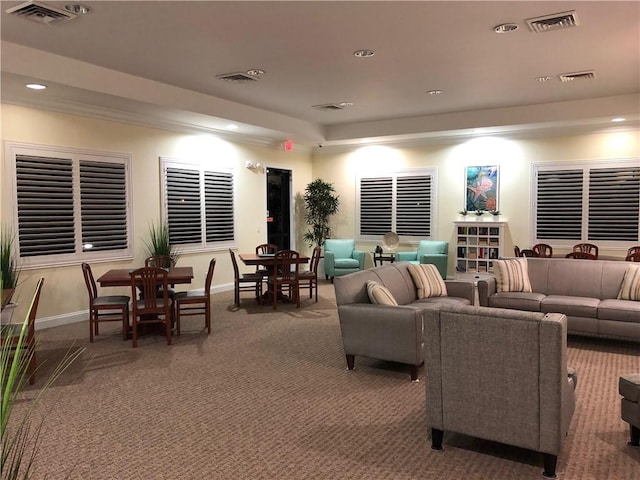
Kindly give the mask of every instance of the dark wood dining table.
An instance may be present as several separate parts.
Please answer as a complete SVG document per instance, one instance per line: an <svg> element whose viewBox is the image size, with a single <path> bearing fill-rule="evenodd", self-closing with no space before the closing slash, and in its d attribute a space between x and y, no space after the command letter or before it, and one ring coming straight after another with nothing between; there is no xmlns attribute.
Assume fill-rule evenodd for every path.
<svg viewBox="0 0 640 480"><path fill-rule="evenodd" d="M100 276L96 281L103 287L130 286L131 284L131 280L130 273L135 269L112 269ZM174 267L168 270L167 280L169 285L176 284L186 284L191 283L193 276L193 267Z"/></svg>
<svg viewBox="0 0 640 480"><path fill-rule="evenodd" d="M272 276L275 264L275 258L274 254L239 253L238 256L245 265L250 266L264 266L268 272L268 276ZM271 291L265 292L259 302L268 304L272 303ZM310 262L310 257L300 254L298 261L299 264L306 264ZM282 292L278 292L278 301L285 302L290 301L289 297L285 296Z"/></svg>

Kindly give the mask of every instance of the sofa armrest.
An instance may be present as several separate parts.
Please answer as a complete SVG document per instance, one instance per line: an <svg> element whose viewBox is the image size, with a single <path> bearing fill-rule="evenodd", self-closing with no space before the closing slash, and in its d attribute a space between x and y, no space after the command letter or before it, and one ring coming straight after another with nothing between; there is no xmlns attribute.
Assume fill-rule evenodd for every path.
<svg viewBox="0 0 640 480"><path fill-rule="evenodd" d="M478 280L477 285L479 302L480 306L489 306L488 299L489 297L497 292L497 289L495 277L490 277L486 279Z"/></svg>
<svg viewBox="0 0 640 480"><path fill-rule="evenodd" d="M419 365L424 361L423 344L423 310L408 306L391 306L359 303L339 306L338 310L341 333L345 354L368 357L414 365Z"/></svg>
<svg viewBox="0 0 640 480"><path fill-rule="evenodd" d="M365 252L364 251L354 250L352 254L352 258L358 260L359 264L359 269L362 270L364 269L365 256Z"/></svg>
<svg viewBox="0 0 640 480"><path fill-rule="evenodd" d="M447 295L450 297L454 297L465 298L469 300L471 305L474 305L474 296L475 298L474 286L472 282L464 281L446 280L445 284L447 288Z"/></svg>
<svg viewBox="0 0 640 480"><path fill-rule="evenodd" d="M325 274L330 277L335 276L335 253L331 251L324 251L324 266Z"/></svg>
<svg viewBox="0 0 640 480"><path fill-rule="evenodd" d="M414 252L396 252L395 255L395 261L399 262L402 261L416 261L417 259L417 251L412 251Z"/></svg>

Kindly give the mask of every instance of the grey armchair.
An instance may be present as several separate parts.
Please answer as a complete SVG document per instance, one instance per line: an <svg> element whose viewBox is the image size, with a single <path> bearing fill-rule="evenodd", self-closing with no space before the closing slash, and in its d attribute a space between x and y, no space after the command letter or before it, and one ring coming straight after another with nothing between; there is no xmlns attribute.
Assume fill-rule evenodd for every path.
<svg viewBox="0 0 640 480"><path fill-rule="evenodd" d="M575 408L575 389L577 378L574 371L567 370L566 319L565 314L529 312L481 307L449 305L433 305L425 309L424 328L427 426L432 429L432 449L442 450L443 432L447 430L543 453L545 477L554 478L557 460Z"/></svg>
<svg viewBox="0 0 640 480"><path fill-rule="evenodd" d="M334 277L348 274L364 269L364 261L365 255L364 251L355 250L355 240L351 239L326 239L324 246L325 251L324 256L324 262L325 276L333 281Z"/></svg>
<svg viewBox="0 0 640 480"><path fill-rule="evenodd" d="M396 261L407 261L418 264L435 264L443 278L447 279L448 257L448 242L444 241L428 240L421 240L418 244L417 250L408 252L396 252Z"/></svg>
<svg viewBox="0 0 640 480"><path fill-rule="evenodd" d="M622 396L621 401L621 415L623 421L629 423L630 435L630 440L627 444L634 447L640 447L640 373L621 375L619 381L619 392Z"/></svg>

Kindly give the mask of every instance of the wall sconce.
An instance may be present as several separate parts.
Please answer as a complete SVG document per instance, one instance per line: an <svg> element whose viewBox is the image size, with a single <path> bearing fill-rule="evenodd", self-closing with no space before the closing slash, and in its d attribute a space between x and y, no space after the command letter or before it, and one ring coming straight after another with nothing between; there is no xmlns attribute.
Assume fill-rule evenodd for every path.
<svg viewBox="0 0 640 480"><path fill-rule="evenodd" d="M254 163L250 161L247 161L245 165L247 169L256 170L261 168L263 164L259 163Z"/></svg>

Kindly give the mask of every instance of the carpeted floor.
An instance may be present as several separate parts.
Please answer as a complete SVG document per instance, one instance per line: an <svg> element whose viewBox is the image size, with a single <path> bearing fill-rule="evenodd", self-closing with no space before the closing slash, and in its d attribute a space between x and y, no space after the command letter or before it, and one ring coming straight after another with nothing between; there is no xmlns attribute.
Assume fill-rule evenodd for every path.
<svg viewBox="0 0 640 480"><path fill-rule="evenodd" d="M69 348L86 347L82 355L48 392L37 411L46 414L34 479L306 479L541 479L542 461L540 454L447 432L444 452L432 452L425 423L424 382L411 383L406 367L370 359L356 358L356 371L346 371L332 285L322 281L319 304L304 298L302 308L260 306L244 295L239 311L232 309L232 292L213 295L212 335L203 333L204 320L197 317L184 319L183 334L168 347L163 336L143 336L137 349L122 341L115 324L101 326L101 335L89 345L87 322L42 331L38 359L42 363L35 386L26 388L25 397L32 397L48 373ZM620 374L640 370L640 348L638 344L576 337L569 338L569 363L579 371L576 412L558 464L558 478L568 480L640 480L640 450L627 447L628 428L621 420L617 381ZM28 405L26 401L17 406L16 414Z"/></svg>

